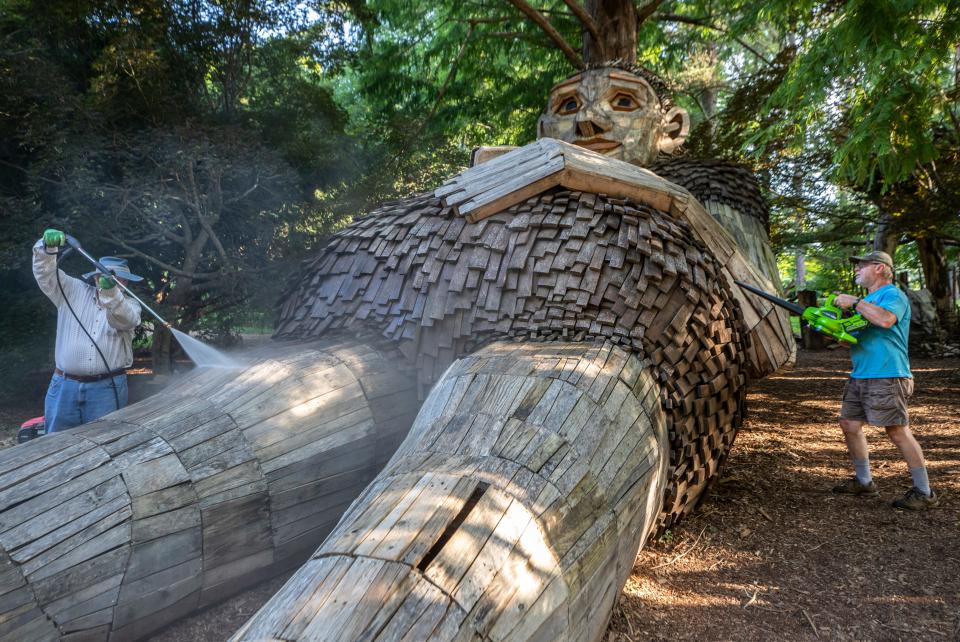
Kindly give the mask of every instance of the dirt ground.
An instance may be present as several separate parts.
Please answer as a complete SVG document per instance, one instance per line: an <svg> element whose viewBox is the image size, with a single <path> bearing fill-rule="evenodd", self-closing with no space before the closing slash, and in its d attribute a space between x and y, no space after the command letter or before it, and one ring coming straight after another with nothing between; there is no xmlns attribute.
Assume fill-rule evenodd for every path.
<svg viewBox="0 0 960 642"><path fill-rule="evenodd" d="M828 488L851 472L835 419L848 359L845 351L801 353L796 369L755 384L749 396L750 416L735 445L719 483L697 512L642 550L613 614L606 642L633 640L960 640L960 360L912 359L917 388L911 407L913 427L928 460L932 485L940 496L940 507L926 513L906 513L891 509L890 502L910 487L906 466L880 429L868 429L874 475L882 497L866 499L833 495ZM214 641L226 639L284 584L286 574L171 627L151 639L157 642ZM14 411L0 412L8 442L13 418L33 416Z"/></svg>
<svg viewBox="0 0 960 642"><path fill-rule="evenodd" d="M822 353L801 353L796 370L758 382L749 395L750 418L737 440L718 485L696 514L642 550L613 615L608 640L960 640L960 360L911 359L917 387L911 406L912 428L924 450L933 488L940 496L940 507L925 513L899 512L889 504L910 486L907 469L882 429L868 428L873 474L882 497L868 499L834 495L829 490L834 481L851 474L836 419L848 358L844 350Z"/></svg>

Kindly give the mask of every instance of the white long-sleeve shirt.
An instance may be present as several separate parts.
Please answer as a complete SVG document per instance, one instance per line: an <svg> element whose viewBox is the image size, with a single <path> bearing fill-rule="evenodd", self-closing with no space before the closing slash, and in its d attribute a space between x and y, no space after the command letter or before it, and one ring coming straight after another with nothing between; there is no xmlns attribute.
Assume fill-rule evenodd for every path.
<svg viewBox="0 0 960 642"><path fill-rule="evenodd" d="M132 341L135 327L140 323L141 309L137 302L125 297L120 287L102 290L59 271L63 292L80 321L99 346L110 367L105 367L103 360L68 308L57 282L57 254L47 254L41 239L33 248L33 272L40 288L58 308L58 318L55 355L56 367L67 373L77 375L97 375L129 367L133 363Z"/></svg>

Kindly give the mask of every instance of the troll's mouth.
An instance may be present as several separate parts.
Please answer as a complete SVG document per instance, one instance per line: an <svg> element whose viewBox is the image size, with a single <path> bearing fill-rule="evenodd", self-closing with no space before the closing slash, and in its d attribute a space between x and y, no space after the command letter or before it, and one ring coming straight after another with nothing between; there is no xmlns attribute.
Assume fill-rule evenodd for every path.
<svg viewBox="0 0 960 642"><path fill-rule="evenodd" d="M583 147L590 150L603 153L621 146L621 143L617 141L612 141L599 136L587 139L578 139L574 141L575 145Z"/></svg>

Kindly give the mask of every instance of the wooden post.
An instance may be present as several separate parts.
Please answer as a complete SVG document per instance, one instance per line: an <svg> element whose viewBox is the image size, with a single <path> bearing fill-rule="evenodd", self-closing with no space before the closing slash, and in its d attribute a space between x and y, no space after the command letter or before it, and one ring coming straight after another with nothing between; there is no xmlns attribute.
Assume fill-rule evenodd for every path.
<svg viewBox="0 0 960 642"><path fill-rule="evenodd" d="M185 615L303 561L333 527L345 509L387 461L405 435L418 408L414 381L399 354L355 341L328 340L296 345L273 343L252 357L252 365L242 370L198 370L154 397L82 427L46 436L0 453L0 640L74 639L135 640Z"/></svg>
<svg viewBox="0 0 960 642"><path fill-rule="evenodd" d="M812 329L805 322L801 322L801 334L804 347L807 350L821 350L825 348L826 340L822 334ZM810 307L815 307L818 305L816 292L812 290L800 290L798 293L798 304L805 308Z"/></svg>
<svg viewBox="0 0 960 642"><path fill-rule="evenodd" d="M453 364L428 396L407 438L388 466L353 505L311 560L237 633L233 640L476 639L537 639L600 640L604 635L613 605L632 568L637 551L654 526L663 500L669 454L668 429L651 363L610 343L561 343L497 342Z"/></svg>

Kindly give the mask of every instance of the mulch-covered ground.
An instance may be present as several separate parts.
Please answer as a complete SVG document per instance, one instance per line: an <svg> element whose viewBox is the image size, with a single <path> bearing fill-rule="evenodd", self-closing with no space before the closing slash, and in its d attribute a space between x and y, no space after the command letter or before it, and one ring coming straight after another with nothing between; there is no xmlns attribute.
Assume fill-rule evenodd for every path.
<svg viewBox="0 0 960 642"><path fill-rule="evenodd" d="M756 384L749 397L751 415L735 445L719 483L697 513L641 551L612 619L607 642L631 640L960 640L960 360L912 360L918 388L911 406L914 430L928 458L932 484L941 497L940 508L926 513L900 513L889 504L910 486L906 467L881 429L869 429L874 475L882 498L867 499L838 496L828 492L835 481L851 473L836 420L848 358L845 350L800 354L796 369ZM224 640L282 585L281 577L202 614L183 621L155 637L155 641Z"/></svg>
<svg viewBox="0 0 960 642"><path fill-rule="evenodd" d="M905 513L891 509L890 502L910 486L906 467L881 429L869 428L873 474L883 496L869 499L832 495L828 489L851 471L835 417L848 362L846 350L820 353L801 353L796 369L755 384L749 398L751 414L732 451L719 483L695 515L642 550L612 617L607 642L627 640L960 640L960 360L912 359L917 387L911 408L914 430L928 460L932 484L941 498L939 508L925 513ZM173 626L152 639L167 642L225 640L283 585L285 575ZM0 413L1 435L9 443L16 421L31 417L30 408Z"/></svg>
<svg viewBox="0 0 960 642"><path fill-rule="evenodd" d="M835 481L851 473L836 418L848 360L846 352L801 353L796 370L758 382L749 396L751 415L730 456L718 486L693 517L642 550L612 618L608 640L960 640L960 360L911 360L917 386L911 407L913 430L924 450L933 487L940 496L940 508L924 513L899 512L889 504L910 486L908 470L882 429L868 428L873 474L882 496L868 499L834 495L829 490Z"/></svg>

